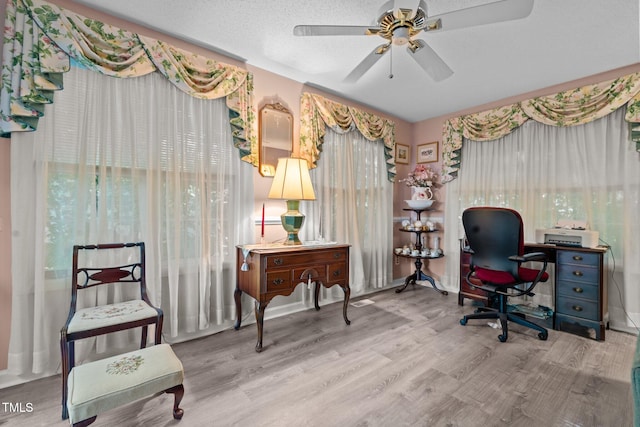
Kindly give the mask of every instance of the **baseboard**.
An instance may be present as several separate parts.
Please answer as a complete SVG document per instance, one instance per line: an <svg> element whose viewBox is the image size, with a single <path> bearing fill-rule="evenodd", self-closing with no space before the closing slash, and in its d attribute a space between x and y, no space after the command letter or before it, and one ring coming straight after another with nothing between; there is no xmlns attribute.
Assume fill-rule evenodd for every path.
<svg viewBox="0 0 640 427"><path fill-rule="evenodd" d="M58 374L56 373L39 374L19 375L11 374L8 370L2 370L0 373L0 389L6 388L18 385L25 383Z"/></svg>

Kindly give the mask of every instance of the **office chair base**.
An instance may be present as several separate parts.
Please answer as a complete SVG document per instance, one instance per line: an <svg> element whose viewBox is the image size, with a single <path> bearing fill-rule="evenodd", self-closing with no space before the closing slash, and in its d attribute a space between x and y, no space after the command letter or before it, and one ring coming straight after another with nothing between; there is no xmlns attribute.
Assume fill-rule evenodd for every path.
<svg viewBox="0 0 640 427"><path fill-rule="evenodd" d="M476 311L475 313L463 316L459 321L461 325L465 326L469 319L499 319L502 326L502 334L498 335L499 342L506 342L508 338L508 321L510 321L535 330L538 331L538 339L545 341L548 337L548 331L544 328L534 323L527 320L520 315L512 313L503 313L488 309L488 311Z"/></svg>

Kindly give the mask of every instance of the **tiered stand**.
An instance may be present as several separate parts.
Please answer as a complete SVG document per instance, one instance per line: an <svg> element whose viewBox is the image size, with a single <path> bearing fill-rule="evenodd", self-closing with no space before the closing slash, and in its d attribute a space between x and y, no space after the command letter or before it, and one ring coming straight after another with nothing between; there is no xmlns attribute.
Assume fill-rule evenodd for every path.
<svg viewBox="0 0 640 427"><path fill-rule="evenodd" d="M422 271L423 261L425 259L425 264L431 259L441 258L444 255L431 256L431 253L424 256L421 255L422 248L421 235L424 233L430 233L439 231L435 229L429 230L423 227L419 229L413 227L409 229L402 227L399 231L411 233L414 233L416 237L415 249L419 251L419 255L406 254L400 253L395 256L414 259L415 267L416 267L415 272L407 277L403 286L395 290L396 294L402 292L410 284L415 285L417 281L428 281L434 289L443 295L448 295L448 291L437 288L434 278ZM417 221L421 221L421 213L429 209L412 209L406 208L402 210L415 212L417 217Z"/></svg>

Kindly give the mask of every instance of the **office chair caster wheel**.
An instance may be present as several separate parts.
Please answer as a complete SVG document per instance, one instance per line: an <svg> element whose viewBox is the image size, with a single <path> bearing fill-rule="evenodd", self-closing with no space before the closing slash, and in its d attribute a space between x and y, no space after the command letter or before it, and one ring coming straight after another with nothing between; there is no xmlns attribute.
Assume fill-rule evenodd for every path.
<svg viewBox="0 0 640 427"><path fill-rule="evenodd" d="M467 319L466 317L462 317L464 318L460 319L460 321L459 321L462 326L463 324L463 326L467 324Z"/></svg>
<svg viewBox="0 0 640 427"><path fill-rule="evenodd" d="M538 334L539 339L545 341L546 341L548 337L548 333L546 332L542 332Z"/></svg>
<svg viewBox="0 0 640 427"><path fill-rule="evenodd" d="M498 336L499 341L503 343L507 341L507 336L503 334L502 334Z"/></svg>

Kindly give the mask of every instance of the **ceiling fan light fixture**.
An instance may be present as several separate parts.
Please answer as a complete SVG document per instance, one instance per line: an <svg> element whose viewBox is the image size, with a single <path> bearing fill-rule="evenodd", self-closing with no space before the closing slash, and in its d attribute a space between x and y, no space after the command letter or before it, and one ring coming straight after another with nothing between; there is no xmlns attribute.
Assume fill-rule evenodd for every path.
<svg viewBox="0 0 640 427"><path fill-rule="evenodd" d="M400 28L396 28L393 32L392 41L394 45L401 46L407 44L409 41L411 36L410 33L409 28L405 27L398 27Z"/></svg>

